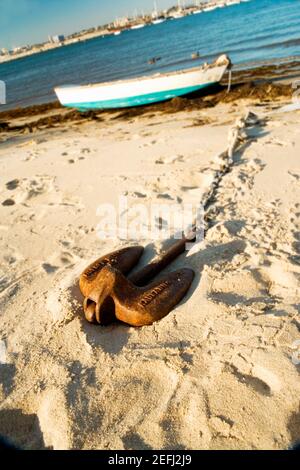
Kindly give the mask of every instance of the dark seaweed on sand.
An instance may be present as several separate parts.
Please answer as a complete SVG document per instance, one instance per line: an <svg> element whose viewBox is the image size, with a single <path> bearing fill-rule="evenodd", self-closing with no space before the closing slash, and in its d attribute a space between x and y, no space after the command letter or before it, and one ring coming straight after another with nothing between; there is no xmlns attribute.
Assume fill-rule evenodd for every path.
<svg viewBox="0 0 300 470"><path fill-rule="evenodd" d="M105 119L122 120L129 120L136 117L143 116L151 117L154 113L171 114L183 111L192 111L212 107L221 102L230 103L243 99L250 99L259 101L263 103L274 101L283 97L292 97L293 90L290 84L281 84L276 82L281 78L299 76L300 68L300 62L293 62L281 66L275 65L240 71L234 71L232 79L232 87L230 92L227 91L228 76L225 76L221 85L214 87L206 95L200 92L189 96L147 106L136 107L120 110L91 111L83 113L76 110L67 110L57 102L38 105L6 111L0 113L0 133L15 132L30 133L36 130L54 128L64 124L71 123L79 124L90 120L101 121ZM21 122L28 117L26 122Z"/></svg>

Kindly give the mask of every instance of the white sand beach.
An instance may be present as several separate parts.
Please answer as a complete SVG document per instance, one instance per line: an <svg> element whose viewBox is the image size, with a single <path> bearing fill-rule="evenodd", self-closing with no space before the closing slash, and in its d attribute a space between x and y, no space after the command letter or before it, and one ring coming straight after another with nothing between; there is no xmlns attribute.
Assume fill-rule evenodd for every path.
<svg viewBox="0 0 300 470"><path fill-rule="evenodd" d="M300 110L283 113L279 108L289 101L285 98L264 104L254 99L220 104L210 108L166 114L157 111L125 120L110 118L82 123L68 123L27 134L1 132L0 137L0 309L0 433L22 448L45 449L285 449L300 439L300 386L296 347L300 338L300 161ZM104 327L88 324L83 316L82 299L78 286L79 275L88 264L103 255L128 244L123 240L100 240L97 235L97 207L103 203L117 204L118 196L125 195L144 204L168 201L176 203L189 198L200 199L211 182L221 152L227 148L230 129L249 110L256 114L257 121L246 129L245 137L234 154L231 167L221 180L207 214L211 223L204 242L178 259L169 269L192 267L196 274L192 287L182 302L164 319L148 327L134 328L121 324ZM145 264L161 250L162 244L149 239L142 242L147 248L141 262Z"/></svg>

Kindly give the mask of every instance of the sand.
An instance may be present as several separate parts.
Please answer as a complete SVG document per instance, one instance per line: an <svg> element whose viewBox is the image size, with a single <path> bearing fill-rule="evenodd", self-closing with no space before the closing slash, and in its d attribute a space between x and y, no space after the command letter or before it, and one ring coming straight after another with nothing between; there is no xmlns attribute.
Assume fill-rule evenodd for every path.
<svg viewBox="0 0 300 470"><path fill-rule="evenodd" d="M253 96L251 100L243 98L174 113L158 110L116 119L113 113L98 119L73 120L33 129L3 130L0 134L0 225L1 248L0 297L1 307L0 340L0 432L20 447L34 449L283 449L300 440L300 385L295 342L300 340L299 297L300 258L300 216L299 111L283 112L279 109L291 100L286 96L264 100ZM206 211L207 229L205 240L175 262L171 268L186 266L195 269L196 278L186 298L165 318L152 326L136 329L120 324L103 327L88 324L83 317L81 296L78 287L78 275L92 260L129 243L121 239L100 240L97 235L97 207L103 203L117 204L120 194L148 206L154 202L179 202L191 198L198 200L208 190L220 165L220 155L228 146L228 137L234 125L249 109L258 119L248 126L230 165L220 180ZM164 245L149 238L142 242L147 248L141 263L147 263ZM29 117L10 122L10 126L23 124Z"/></svg>

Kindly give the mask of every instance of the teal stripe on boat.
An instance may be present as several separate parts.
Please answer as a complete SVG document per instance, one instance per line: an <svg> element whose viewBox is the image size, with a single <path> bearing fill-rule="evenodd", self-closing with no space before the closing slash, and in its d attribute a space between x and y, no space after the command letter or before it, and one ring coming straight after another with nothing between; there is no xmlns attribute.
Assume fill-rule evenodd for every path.
<svg viewBox="0 0 300 470"><path fill-rule="evenodd" d="M201 89L215 85L218 82L214 82L205 84L191 87L187 87L179 89L154 93L131 97L120 99L90 102L76 103L72 103L64 104L64 106L75 108L82 111L85 111L93 109L103 109L122 108L140 106L164 101L180 96L186 95L200 90Z"/></svg>

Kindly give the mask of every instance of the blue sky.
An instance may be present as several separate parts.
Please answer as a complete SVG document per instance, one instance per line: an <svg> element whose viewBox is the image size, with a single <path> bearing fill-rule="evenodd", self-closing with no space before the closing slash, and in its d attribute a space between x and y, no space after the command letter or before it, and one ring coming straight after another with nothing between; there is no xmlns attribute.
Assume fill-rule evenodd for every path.
<svg viewBox="0 0 300 470"><path fill-rule="evenodd" d="M154 0L0 0L0 50L3 46L8 48L45 41L49 34L68 34L89 27L101 25L115 18L115 17L133 13L136 9L140 12L145 11L149 11L153 8ZM157 0L157 5L161 9L177 4L177 0Z"/></svg>

